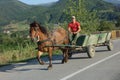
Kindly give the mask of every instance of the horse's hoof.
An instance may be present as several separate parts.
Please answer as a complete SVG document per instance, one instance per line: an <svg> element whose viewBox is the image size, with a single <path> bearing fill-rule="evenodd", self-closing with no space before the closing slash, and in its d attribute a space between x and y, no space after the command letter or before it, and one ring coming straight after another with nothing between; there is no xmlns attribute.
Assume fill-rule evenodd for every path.
<svg viewBox="0 0 120 80"><path fill-rule="evenodd" d="M51 70L52 68L52 66L48 66L48 68L46 69Z"/></svg>
<svg viewBox="0 0 120 80"><path fill-rule="evenodd" d="M66 64L68 61L65 61Z"/></svg>
<svg viewBox="0 0 120 80"><path fill-rule="evenodd" d="M44 65L45 64L42 60L42 62L40 62L40 65Z"/></svg>
<svg viewBox="0 0 120 80"><path fill-rule="evenodd" d="M69 62L67 61L69 60L65 60L65 63Z"/></svg>
<svg viewBox="0 0 120 80"><path fill-rule="evenodd" d="M63 59L61 63L64 64L64 60Z"/></svg>

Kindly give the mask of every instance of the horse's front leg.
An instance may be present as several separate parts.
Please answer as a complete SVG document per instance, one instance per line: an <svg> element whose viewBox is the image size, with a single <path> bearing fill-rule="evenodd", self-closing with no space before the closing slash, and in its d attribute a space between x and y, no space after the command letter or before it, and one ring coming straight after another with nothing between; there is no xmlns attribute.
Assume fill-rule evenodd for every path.
<svg viewBox="0 0 120 80"><path fill-rule="evenodd" d="M38 50L37 59L39 63L39 64L44 65L44 62L40 59L42 58L40 58L43 53L44 52L39 51Z"/></svg>
<svg viewBox="0 0 120 80"><path fill-rule="evenodd" d="M48 52L49 58L49 63L48 70L52 69L52 49L50 47Z"/></svg>

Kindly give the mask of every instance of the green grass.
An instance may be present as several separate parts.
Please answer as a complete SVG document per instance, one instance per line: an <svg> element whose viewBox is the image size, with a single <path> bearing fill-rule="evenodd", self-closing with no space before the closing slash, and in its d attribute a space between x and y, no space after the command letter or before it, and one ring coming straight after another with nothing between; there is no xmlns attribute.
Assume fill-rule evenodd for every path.
<svg viewBox="0 0 120 80"><path fill-rule="evenodd" d="M33 43L31 43L30 39L27 38L27 37L29 34L29 25L25 23L25 21L21 22L12 24L14 23L10 23L9 25L3 26L0 27L0 30L2 30L0 34L0 65L12 64L10 63L12 63L21 61L33 58L36 56L36 52L35 47L37 46ZM9 30L10 32L10 34L3 33L2 34L3 30Z"/></svg>
<svg viewBox="0 0 120 80"><path fill-rule="evenodd" d="M22 51L18 50L14 50L6 51L3 53L1 54L0 52L0 67L3 66L14 63L25 62L32 59L35 59L37 55L37 49L36 51L34 47L36 46L22 49ZM53 55L59 55L63 53L59 50L57 50L53 52ZM45 57L48 56L48 53L44 53L41 57Z"/></svg>
<svg viewBox="0 0 120 80"><path fill-rule="evenodd" d="M29 46L29 48L27 47L15 50L7 50L9 51L6 50L2 53L0 53L0 65L11 64L12 63L21 61L33 58L36 56L36 49L35 51L34 47L31 46L33 45Z"/></svg>

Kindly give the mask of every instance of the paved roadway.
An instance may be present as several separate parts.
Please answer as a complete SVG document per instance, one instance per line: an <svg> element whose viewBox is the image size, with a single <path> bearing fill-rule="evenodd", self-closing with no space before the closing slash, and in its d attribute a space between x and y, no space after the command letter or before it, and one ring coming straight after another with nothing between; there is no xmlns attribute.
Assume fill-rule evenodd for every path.
<svg viewBox="0 0 120 80"><path fill-rule="evenodd" d="M112 51L107 51L107 49L106 47L102 47L96 48L96 53L95 57L91 59L87 57L87 54L85 53L74 54L70 60L69 58L69 62L65 64L60 64L61 62L62 57L60 56L54 56L53 59L53 69L51 70L47 70L48 63L47 58L43 58L45 61L46 59L46 65L39 65L37 61L35 60L31 60L27 62L23 63L14 64L7 66L1 67L0 70L0 80L120 80L120 40L116 40L114 41L113 42L114 46L114 50Z"/></svg>

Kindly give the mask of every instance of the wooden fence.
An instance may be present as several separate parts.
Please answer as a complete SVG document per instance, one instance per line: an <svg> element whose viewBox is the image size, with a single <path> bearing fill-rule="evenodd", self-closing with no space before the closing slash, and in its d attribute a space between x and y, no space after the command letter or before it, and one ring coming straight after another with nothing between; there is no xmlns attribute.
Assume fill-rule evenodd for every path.
<svg viewBox="0 0 120 80"><path fill-rule="evenodd" d="M120 30L113 30L111 33L111 38L114 39L120 38Z"/></svg>

